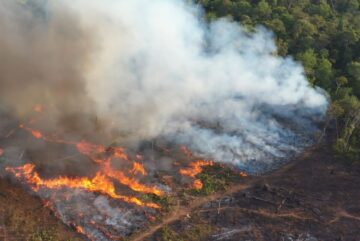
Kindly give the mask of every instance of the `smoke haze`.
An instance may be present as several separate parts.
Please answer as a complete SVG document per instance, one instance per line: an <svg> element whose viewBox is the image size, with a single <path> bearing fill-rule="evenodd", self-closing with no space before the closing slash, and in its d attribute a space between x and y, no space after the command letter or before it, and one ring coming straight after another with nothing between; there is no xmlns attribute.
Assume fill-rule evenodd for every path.
<svg viewBox="0 0 360 241"><path fill-rule="evenodd" d="M276 48L273 34L260 26L251 34L236 23L226 19L220 19L209 23L205 22L201 8L182 0L101 0L28 1L26 4L11 0L2 0L0 6L0 104L19 118L27 118L36 103L45 104L47 118L42 127L48 130L82 133L94 132L100 127L103 135L115 137L124 145L136 146L139 142L161 139L170 143L186 145L200 155L220 161L233 163L249 171L255 171L304 147L316 131L316 122L322 118L326 110L327 101L322 91L309 86L302 67L290 57L283 58L276 55Z"/></svg>

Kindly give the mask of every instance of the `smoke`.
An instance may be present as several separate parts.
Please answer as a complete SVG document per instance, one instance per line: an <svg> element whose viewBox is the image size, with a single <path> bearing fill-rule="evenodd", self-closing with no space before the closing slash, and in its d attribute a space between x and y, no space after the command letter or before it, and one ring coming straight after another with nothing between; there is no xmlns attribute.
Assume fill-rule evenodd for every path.
<svg viewBox="0 0 360 241"><path fill-rule="evenodd" d="M80 113L91 113L90 108L91 99L86 95L84 73L90 65L90 56L95 47L94 35L80 23L76 13L71 12L69 8L58 3L56 5L48 4L51 12L47 19L45 1L15 1L5 0L0 2L0 98L1 108L24 120L32 115L34 106L39 103L45 105L51 119L42 123L43 126L53 130L58 125L64 126L67 118L74 118Z"/></svg>
<svg viewBox="0 0 360 241"><path fill-rule="evenodd" d="M50 120L46 121L45 127L83 132L95 131L98 124L106 135L116 136L122 144L133 145L150 140L160 140L176 144L184 144L205 157L233 163L251 171L256 171L299 150L308 144L316 130L316 124L323 116L327 107L327 101L322 91L309 85L302 66L290 57L277 57L273 34L260 26L252 33L228 19L220 19L207 24L201 8L184 0L133 0L129 1L101 0L71 0L42 2L32 1L22 4L12 0L3 0L0 4L0 102L20 117L27 116L35 103L45 103Z"/></svg>

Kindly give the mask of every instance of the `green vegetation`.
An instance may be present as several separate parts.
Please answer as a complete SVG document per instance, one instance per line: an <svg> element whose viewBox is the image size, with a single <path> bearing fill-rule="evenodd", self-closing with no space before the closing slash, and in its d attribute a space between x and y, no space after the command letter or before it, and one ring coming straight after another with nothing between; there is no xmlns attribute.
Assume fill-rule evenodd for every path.
<svg viewBox="0 0 360 241"><path fill-rule="evenodd" d="M60 240L56 234L56 230L39 230L31 235L30 240L31 241L60 241Z"/></svg>
<svg viewBox="0 0 360 241"><path fill-rule="evenodd" d="M11 237L15 240L43 241L66 241L70 240L74 241L78 241L83 240L79 238L75 238L64 232L65 226L60 225L62 224L48 222L44 226L45 218L46 217L42 217L37 211L20 208L17 206L12 206L12 204L6 203L6 205L9 209L2 218L4 219L4 226L6 229L9 238ZM10 201L14 199L10 199Z"/></svg>
<svg viewBox="0 0 360 241"><path fill-rule="evenodd" d="M189 190L190 194L195 195L208 195L216 192L221 190L225 190L230 184L235 182L241 179L241 178L238 172L234 171L228 167L219 165L220 164L214 164L216 165L204 167L203 172L197 176L203 184L202 188L198 190L194 189Z"/></svg>
<svg viewBox="0 0 360 241"><path fill-rule="evenodd" d="M162 207L163 210L167 212L170 211L174 201L172 197L168 195L160 196L158 196L154 194L144 194L142 197L143 200L146 201L155 203Z"/></svg>
<svg viewBox="0 0 360 241"><path fill-rule="evenodd" d="M197 241L206 240L211 233L213 233L214 229L213 227L207 224L197 224L190 226L185 230L187 231L180 234L175 231L170 227L169 226L165 226L161 231L161 240L164 241Z"/></svg>
<svg viewBox="0 0 360 241"><path fill-rule="evenodd" d="M178 234L169 227L168 226L164 226L166 227L162 228L162 241L175 241L179 240L179 241L181 240Z"/></svg>
<svg viewBox="0 0 360 241"><path fill-rule="evenodd" d="M360 43L360 0L239 0L196 0L205 7L208 19L223 17L228 17L251 29L258 25L264 25L275 33L279 56L291 55L303 63L309 82L313 85L319 86L328 92L332 100L328 117L328 123L336 127L336 138L333 149L342 157L353 160L359 160L360 154Z"/></svg>

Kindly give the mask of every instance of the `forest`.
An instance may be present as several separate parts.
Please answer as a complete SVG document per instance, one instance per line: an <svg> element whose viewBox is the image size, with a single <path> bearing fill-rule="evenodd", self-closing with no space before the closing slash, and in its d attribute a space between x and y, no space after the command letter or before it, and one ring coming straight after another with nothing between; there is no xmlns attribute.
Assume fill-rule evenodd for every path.
<svg viewBox="0 0 360 241"><path fill-rule="evenodd" d="M335 130L333 147L338 156L347 160L358 160L360 156L360 43L360 0L249 0L198 0L197 3L203 5L206 11L206 17L210 20L223 17L229 18L240 23L251 31L261 24L274 32L278 49L277 54L281 56L291 55L303 64L308 79L311 85L320 87L328 92L331 103L326 122L326 127L331 127Z"/></svg>

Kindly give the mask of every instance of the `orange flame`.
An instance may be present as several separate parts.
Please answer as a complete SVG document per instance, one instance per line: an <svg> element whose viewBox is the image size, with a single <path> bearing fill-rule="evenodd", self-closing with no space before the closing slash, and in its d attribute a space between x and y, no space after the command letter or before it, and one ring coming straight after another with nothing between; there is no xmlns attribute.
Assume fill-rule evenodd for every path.
<svg viewBox="0 0 360 241"><path fill-rule="evenodd" d="M133 165L133 170L132 168L131 173L135 175L135 174L139 173L143 175L143 176L147 176L148 175L142 163L134 162Z"/></svg>
<svg viewBox="0 0 360 241"><path fill-rule="evenodd" d="M77 142L76 146L79 152L85 155L90 156L103 153L107 150L106 149L103 145L98 145L90 143L85 141L82 141L78 143Z"/></svg>
<svg viewBox="0 0 360 241"><path fill-rule="evenodd" d="M123 159L126 160L130 160L130 159L126 153L125 152L124 148L120 147L112 147L113 151L114 149L114 154L113 154L115 158Z"/></svg>
<svg viewBox="0 0 360 241"><path fill-rule="evenodd" d="M95 157L98 155L103 154L107 152L106 146L94 144L83 140L77 143L66 142L62 140L53 140L52 138L46 137L40 132L32 129L22 124L20 127L32 133L34 137L38 138L42 138L46 141L54 142L71 144L75 144L79 152L87 156L98 163L103 164L103 171L104 175L115 179L124 185L129 186L133 190L138 192L151 193L159 196L164 194L162 190L156 187L149 187L140 183L139 181L133 178L127 177L123 172L112 169L110 163L111 158L103 160ZM130 160L129 156L125 152L124 148L120 147L111 147L110 150L113 150L113 157L128 160ZM144 168L141 164L134 164L134 168L132 173L139 172L145 175L147 174Z"/></svg>
<svg viewBox="0 0 360 241"><path fill-rule="evenodd" d="M42 133L39 131L32 129L28 127L23 124L19 125L19 127L30 132L35 138L40 139L44 137Z"/></svg>
<svg viewBox="0 0 360 241"><path fill-rule="evenodd" d="M60 143L64 143L76 146L77 150L81 153L89 157L97 163L101 165L101 168L94 178L90 179L86 177L82 178L76 178L60 177L55 179L47 180L41 179L38 173L34 171L35 166L29 164L16 169L10 168L7 170L14 173L19 178L24 178L28 183L33 185L33 190L38 191L40 187L46 187L50 189L58 189L62 187L77 188L85 189L89 191L102 193L114 198L121 199L127 202L134 203L141 206L146 206L155 208L159 208L158 204L148 203L145 204L137 198L127 197L116 194L114 184L108 179L110 178L114 179L120 183L127 186L134 191L138 192L155 194L159 196L164 195L164 191L155 186L149 186L142 184L136 179L133 177L129 177L122 171L113 169L111 166L111 162L112 158L124 159L130 161L130 158L122 147L112 147L107 149L105 146L91 143L83 140L77 143L73 142L69 142L44 135L39 131L27 127L22 123L20 127L30 132L35 137L39 139L41 138L46 141ZM133 168L128 172L134 175L139 173L145 176L148 175L144 167L141 163L133 162ZM106 153L113 153L108 157L102 160L99 156ZM135 156L139 159L143 156Z"/></svg>
<svg viewBox="0 0 360 241"><path fill-rule="evenodd" d="M35 192L38 192L40 188L45 187L49 189L59 189L64 187L76 189L77 188L82 189L93 192L98 192L109 196L115 199L118 199L126 202L135 204L140 206L144 206L154 208L160 208L160 206L154 203L145 203L139 199L135 197L130 197L117 194L115 188L114 184L102 173L98 172L94 178L90 179L86 177L77 178L61 177L53 179L46 180L42 179L39 175L35 170L35 165L31 164L27 164L23 166L16 168L6 168L6 170L13 173L16 177L25 179L26 183L33 185L32 188Z"/></svg>
<svg viewBox="0 0 360 241"><path fill-rule="evenodd" d="M122 184L127 186L133 190L137 192L148 193L154 194L158 196L160 196L164 195L164 192L160 189L156 187L148 186L145 185L140 183L137 179L126 176L124 172L111 168L110 162L106 160L103 167L103 171L107 176L112 178L116 180Z"/></svg>
<svg viewBox="0 0 360 241"><path fill-rule="evenodd" d="M76 230L77 232L82 234L86 234L84 228L80 226L76 226Z"/></svg>
<svg viewBox="0 0 360 241"><path fill-rule="evenodd" d="M241 172L238 174L242 177L247 177L249 175L245 172Z"/></svg>
<svg viewBox="0 0 360 241"><path fill-rule="evenodd" d="M196 179L193 183L193 188L199 190L203 188L203 184L201 180L200 179Z"/></svg>
<svg viewBox="0 0 360 241"><path fill-rule="evenodd" d="M186 168L180 169L180 173L185 176L193 177L193 178L197 175L203 171L203 167L206 166L213 166L214 164L214 162L213 161L200 160L190 163L190 167L188 168Z"/></svg>
<svg viewBox="0 0 360 241"><path fill-rule="evenodd" d="M199 160L191 163L189 168L186 168L180 169L180 173L185 176L188 176L194 178L200 173L203 171L203 167L206 166L213 166L215 162L211 161ZM200 179L196 179L193 183L192 186L193 188L198 190L202 189L203 185L203 184Z"/></svg>

